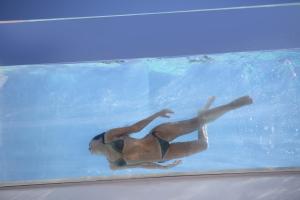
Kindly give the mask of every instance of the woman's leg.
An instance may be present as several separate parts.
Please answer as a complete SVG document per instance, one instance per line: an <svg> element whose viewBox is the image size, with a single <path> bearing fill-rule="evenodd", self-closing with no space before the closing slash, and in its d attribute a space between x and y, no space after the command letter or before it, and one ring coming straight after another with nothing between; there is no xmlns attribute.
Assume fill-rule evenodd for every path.
<svg viewBox="0 0 300 200"><path fill-rule="evenodd" d="M167 141L171 141L180 136L186 134L190 133L194 131L205 124L213 121L220 117L227 112L241 107L252 103L252 99L248 96L244 96L237 99L227 104L211 109L202 112L201 111L199 116L191 119L177 122L173 123L168 123L162 124L154 128L153 130L157 136Z"/></svg>
<svg viewBox="0 0 300 200"><path fill-rule="evenodd" d="M253 101L252 100L249 96L243 96L227 104L211 109L201 113L199 116L199 120L200 120L202 124L206 124L211 122L217 119L227 112L241 107L247 105L252 104Z"/></svg>
<svg viewBox="0 0 300 200"><path fill-rule="evenodd" d="M169 160L176 159L188 156L205 150L208 148L208 138L205 125L203 127L199 129L198 136L198 140L191 141L187 142L183 142L171 143L167 152L165 156L164 155L164 160Z"/></svg>

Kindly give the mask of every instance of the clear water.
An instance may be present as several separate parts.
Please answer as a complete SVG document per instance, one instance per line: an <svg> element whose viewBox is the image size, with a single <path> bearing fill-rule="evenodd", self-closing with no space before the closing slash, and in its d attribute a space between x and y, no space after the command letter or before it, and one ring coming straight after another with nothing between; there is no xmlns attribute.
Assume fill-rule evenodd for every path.
<svg viewBox="0 0 300 200"><path fill-rule="evenodd" d="M58 179L103 176L161 174L176 172L202 172L218 170L228 170L257 168L300 167L300 49L234 53L166 58L153 58L87 63L35 65L0 67L0 182ZM158 119L141 132L133 135L133 137L142 138L154 126L163 122L180 120L193 117L211 95L217 96L214 106L226 103L240 96L249 95L254 99L254 104L229 113L208 126L209 146L207 151L184 158L182 164L169 170L129 169L117 171L110 170L104 157L91 155L88 150L88 143L93 136L108 129L131 124L163 108L172 108L176 113L169 119ZM196 132L177 139L178 142L196 139Z"/></svg>

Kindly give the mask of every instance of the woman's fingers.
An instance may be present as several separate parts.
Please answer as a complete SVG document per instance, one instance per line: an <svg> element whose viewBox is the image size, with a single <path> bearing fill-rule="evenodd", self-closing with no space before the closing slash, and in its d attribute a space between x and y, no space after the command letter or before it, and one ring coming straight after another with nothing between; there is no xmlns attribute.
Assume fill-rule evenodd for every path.
<svg viewBox="0 0 300 200"><path fill-rule="evenodd" d="M170 109L163 109L162 111L165 113L173 114L174 112Z"/></svg>
<svg viewBox="0 0 300 200"><path fill-rule="evenodd" d="M173 161L170 165L169 163L169 166L172 167L176 166L182 163L182 160L177 160Z"/></svg>
<svg viewBox="0 0 300 200"><path fill-rule="evenodd" d="M160 111L159 114L162 118L163 117L169 118L171 113L172 115L174 112L172 110L168 109L164 109Z"/></svg>
<svg viewBox="0 0 300 200"><path fill-rule="evenodd" d="M174 165L178 165L182 163L182 160L176 160L172 163L174 163Z"/></svg>
<svg viewBox="0 0 300 200"><path fill-rule="evenodd" d="M162 168L168 169L176 166L182 163L182 160L176 160L171 163L166 165L161 165L164 167Z"/></svg>

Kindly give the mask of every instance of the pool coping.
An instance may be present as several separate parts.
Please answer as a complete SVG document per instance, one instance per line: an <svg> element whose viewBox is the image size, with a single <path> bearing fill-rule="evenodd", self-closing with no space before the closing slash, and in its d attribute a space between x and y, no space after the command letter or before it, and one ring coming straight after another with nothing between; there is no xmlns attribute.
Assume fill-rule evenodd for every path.
<svg viewBox="0 0 300 200"><path fill-rule="evenodd" d="M252 169L230 170L215 171L197 172L180 172L160 174L148 174L144 175L138 174L131 174L119 176L112 176L90 177L84 177L73 179L52 179L46 180L28 181L6 182L0 183L0 190L9 189L15 189L43 187L52 187L76 185L86 185L93 184L110 183L126 181L137 181L141 180L143 181L156 179L167 178L192 178L192 177L209 179L214 178L234 177L249 176L260 176L285 175L300 174L300 167L281 167L279 168L264 168Z"/></svg>

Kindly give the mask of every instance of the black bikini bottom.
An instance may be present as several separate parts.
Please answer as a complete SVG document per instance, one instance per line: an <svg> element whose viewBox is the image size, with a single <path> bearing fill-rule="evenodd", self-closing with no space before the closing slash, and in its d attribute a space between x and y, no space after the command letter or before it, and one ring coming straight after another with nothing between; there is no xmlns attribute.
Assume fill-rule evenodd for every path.
<svg viewBox="0 0 300 200"><path fill-rule="evenodd" d="M155 132L152 132L151 134L158 139L159 143L160 143L161 149L162 159L163 159L168 150L170 145L168 141L162 139L158 136L157 136Z"/></svg>
<svg viewBox="0 0 300 200"><path fill-rule="evenodd" d="M155 137L156 137L160 144L161 148L162 159L163 159L168 150L170 145L168 141L162 139L158 136L155 133L155 132L150 133ZM127 164L127 162L122 158L119 159L113 162L114 165L122 167L120 166L126 166ZM161 161L159 162L163 162L165 161Z"/></svg>

